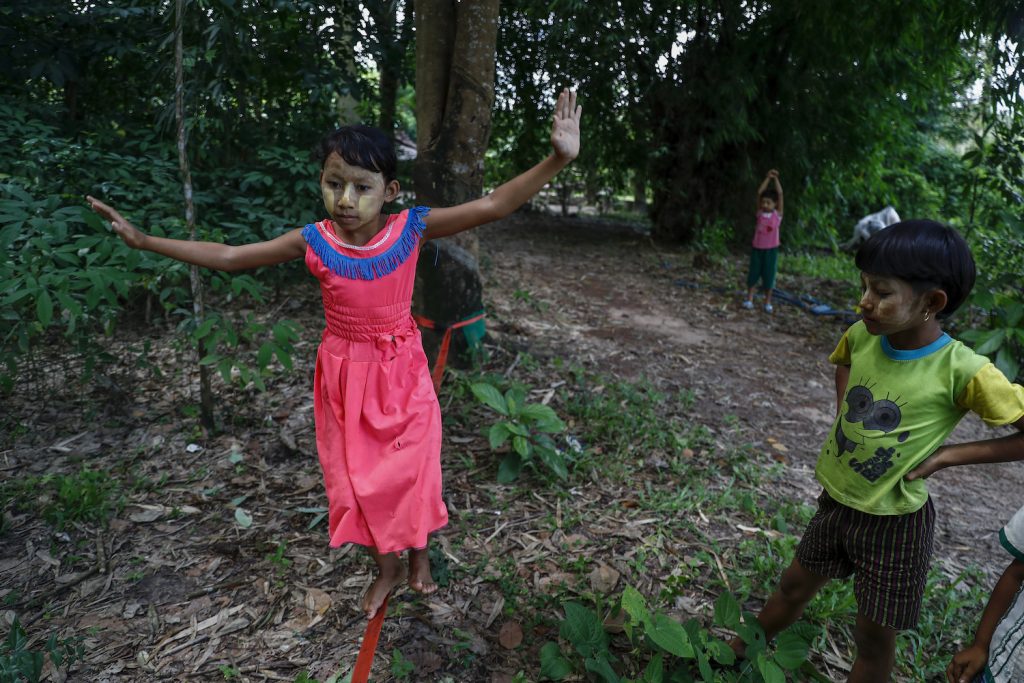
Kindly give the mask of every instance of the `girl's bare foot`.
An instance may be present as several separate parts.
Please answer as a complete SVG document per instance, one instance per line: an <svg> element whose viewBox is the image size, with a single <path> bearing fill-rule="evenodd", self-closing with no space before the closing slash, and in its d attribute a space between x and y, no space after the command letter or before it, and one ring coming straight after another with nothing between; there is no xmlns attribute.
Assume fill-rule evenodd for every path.
<svg viewBox="0 0 1024 683"><path fill-rule="evenodd" d="M438 587L432 578L427 547L422 549L411 549L409 552L409 584L411 588L423 594L430 594L436 591Z"/></svg>
<svg viewBox="0 0 1024 683"><path fill-rule="evenodd" d="M372 619L392 590L406 578L406 569L399 556L393 553L383 554L379 553L371 547L370 552L378 567L378 574L364 596L361 606L368 619Z"/></svg>

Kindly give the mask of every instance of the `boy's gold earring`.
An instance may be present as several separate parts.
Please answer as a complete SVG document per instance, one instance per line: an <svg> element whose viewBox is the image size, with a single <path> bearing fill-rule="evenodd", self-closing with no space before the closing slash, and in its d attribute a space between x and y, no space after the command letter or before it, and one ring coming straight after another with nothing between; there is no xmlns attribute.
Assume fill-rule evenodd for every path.
<svg viewBox="0 0 1024 683"><path fill-rule="evenodd" d="M924 318L924 321L927 322L930 318L930 311L926 311Z"/></svg>

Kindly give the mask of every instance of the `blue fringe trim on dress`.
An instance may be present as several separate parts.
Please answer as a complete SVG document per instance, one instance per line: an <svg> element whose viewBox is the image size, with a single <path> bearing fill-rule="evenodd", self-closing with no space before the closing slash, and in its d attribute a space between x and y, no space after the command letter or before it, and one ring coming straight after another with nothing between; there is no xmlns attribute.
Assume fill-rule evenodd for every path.
<svg viewBox="0 0 1024 683"><path fill-rule="evenodd" d="M302 232L304 239L328 269L336 275L349 279L372 280L386 276L401 266L416 249L425 228L424 219L430 209L424 206L416 206L409 209L402 234L395 243L384 252L375 256L362 258L346 256L333 248L320 232L315 224L306 225Z"/></svg>

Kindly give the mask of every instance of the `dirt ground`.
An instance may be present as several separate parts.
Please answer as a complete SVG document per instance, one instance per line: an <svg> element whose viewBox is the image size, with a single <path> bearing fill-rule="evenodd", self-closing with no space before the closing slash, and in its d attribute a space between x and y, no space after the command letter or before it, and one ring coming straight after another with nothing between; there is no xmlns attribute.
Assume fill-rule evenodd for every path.
<svg viewBox="0 0 1024 683"><path fill-rule="evenodd" d="M50 633L81 636L86 656L66 674L67 681L295 680L304 672L322 681L352 665L364 629L357 601L371 579L370 563L357 548L329 549L321 513L324 502L313 440L310 382L322 317L313 280L286 290L259 315L292 318L303 326L293 371L280 374L268 392L223 388L218 410L225 423L219 434L205 435L186 412L194 397L176 388L187 386L189 361L169 330L131 326L116 333L109 351L119 359L84 390L64 380L70 372L57 357L46 360L46 380L21 385L8 408L0 471L5 481L101 469L121 480L126 506L106 527L77 521L58 532L27 510L44 508L53 494L39 487L8 506L0 533L0 618L20 618L37 650ZM833 381L826 357L844 328L834 318L820 318L781 303L772 315L740 309L736 291L741 258L694 266L691 252L658 246L627 225L522 214L479 231L493 366L512 373L524 352L542 364L557 357L607 375L649 381L662 390L687 389L696 397L687 417L709 427L716 439L772 452L787 470L766 495L811 504L817 493L812 467L835 408ZM374 680L390 680L403 659L416 668L405 680L507 682L519 670L536 680L538 648L554 636L552 604L532 597L557 595L578 579L565 570L567 563L581 566L591 588L618 592L627 578L644 592L655 592L664 575L638 573L628 559L656 520L630 516L628 487L576 481L568 492L496 484L493 459L478 423L446 417L444 462L451 526L437 537L435 563L457 578L430 597L396 594L383 631ZM1007 562L997 540L998 529L1023 502L1024 465L1004 465L942 472L929 485L940 517L936 559L954 576L967 565L980 565L992 579ZM839 285L783 277L780 286L827 298ZM954 441L998 434L970 417L956 430ZM711 599L697 588L687 609L706 613ZM579 521L562 526L571 506L588 511Z"/></svg>

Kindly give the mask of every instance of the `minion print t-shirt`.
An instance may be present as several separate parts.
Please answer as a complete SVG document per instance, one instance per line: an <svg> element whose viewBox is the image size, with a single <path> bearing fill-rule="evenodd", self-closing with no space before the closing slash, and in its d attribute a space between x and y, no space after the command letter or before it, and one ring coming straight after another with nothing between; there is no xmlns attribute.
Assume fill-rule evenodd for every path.
<svg viewBox="0 0 1024 683"><path fill-rule="evenodd" d="M870 514L892 515L912 513L924 505L928 496L925 480L905 481L903 476L938 449L968 410L977 413L989 426L1009 425L1024 416L1024 388L1007 380L987 359L945 334L929 345L915 350L893 349L885 337L871 335L860 321L848 329L829 358L833 364L850 366L850 374L842 407L817 461L816 477L832 498L847 506Z"/></svg>

